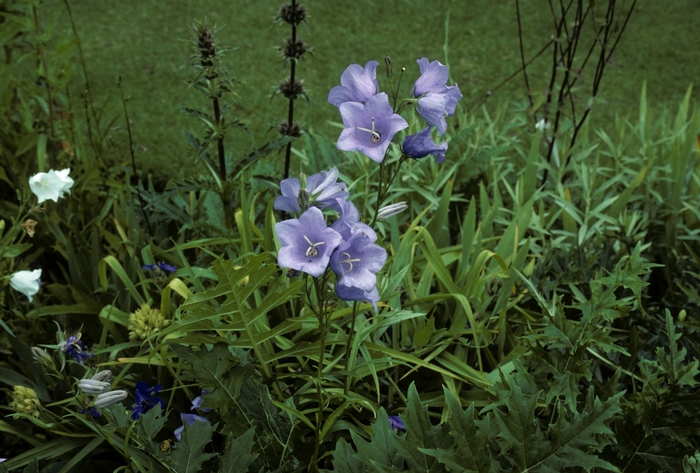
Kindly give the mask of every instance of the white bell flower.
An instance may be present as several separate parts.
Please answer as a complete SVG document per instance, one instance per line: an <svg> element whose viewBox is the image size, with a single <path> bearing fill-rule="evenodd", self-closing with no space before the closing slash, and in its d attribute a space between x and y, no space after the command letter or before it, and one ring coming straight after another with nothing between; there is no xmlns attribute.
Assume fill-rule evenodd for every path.
<svg viewBox="0 0 700 473"><path fill-rule="evenodd" d="M25 270L17 272L11 275L10 283L11 287L17 291L22 293L27 296L30 302L31 302L34 295L37 294L40 288L40 279L42 272L41 268L31 271Z"/></svg>
<svg viewBox="0 0 700 473"><path fill-rule="evenodd" d="M57 202L65 193L69 193L75 181L67 175L70 173L70 167L60 171L51 170L47 173L37 173L29 179L30 190L37 196L39 205L46 200L53 200Z"/></svg>

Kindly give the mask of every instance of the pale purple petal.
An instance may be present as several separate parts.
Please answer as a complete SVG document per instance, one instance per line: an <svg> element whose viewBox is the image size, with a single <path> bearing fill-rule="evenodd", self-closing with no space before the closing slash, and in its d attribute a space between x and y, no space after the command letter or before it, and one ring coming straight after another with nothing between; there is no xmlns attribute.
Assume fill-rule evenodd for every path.
<svg viewBox="0 0 700 473"><path fill-rule="evenodd" d="M448 78L448 69L437 60L430 62L427 58L423 57L415 61L419 64L421 75L415 83L413 87L412 94L416 97L432 92L435 93L444 93L443 89L445 88Z"/></svg>
<svg viewBox="0 0 700 473"><path fill-rule="evenodd" d="M372 303L376 313L377 307L376 302L379 301L379 294L376 286L372 291L366 292L356 287L336 285L336 295L341 299L347 301L367 301Z"/></svg>
<svg viewBox="0 0 700 473"><path fill-rule="evenodd" d="M387 258L387 254L385 249L375 244L362 232L356 232L349 240L341 242L337 249L333 254L330 261L331 268L339 277L338 286L350 286L359 288L366 292L370 292L376 285L376 273L381 270Z"/></svg>
<svg viewBox="0 0 700 473"><path fill-rule="evenodd" d="M341 76L341 86L334 87L329 93L328 100L332 105L339 106L346 102L366 102L378 92L378 84L376 78L376 69L379 64L377 61L369 61L364 68L356 64L352 64L345 70Z"/></svg>
<svg viewBox="0 0 700 473"><path fill-rule="evenodd" d="M429 93L418 100L416 111L426 120L429 125L435 126L438 130L440 135L444 134L447 128L447 124L445 118L447 115L446 106L448 102L448 98L447 94L441 94Z"/></svg>
<svg viewBox="0 0 700 473"><path fill-rule="evenodd" d="M294 178L290 178L280 181L280 190L282 195L277 197L274 203L274 208L277 210L281 210L290 213L300 213L300 208L298 202L298 197L300 190L300 184L298 179Z"/></svg>

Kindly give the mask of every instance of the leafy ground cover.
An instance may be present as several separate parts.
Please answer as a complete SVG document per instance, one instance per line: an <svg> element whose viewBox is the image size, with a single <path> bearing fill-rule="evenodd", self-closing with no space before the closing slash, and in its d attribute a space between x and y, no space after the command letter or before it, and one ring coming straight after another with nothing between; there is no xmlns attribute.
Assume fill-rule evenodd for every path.
<svg viewBox="0 0 700 473"><path fill-rule="evenodd" d="M573 2L569 14L600 29L597 37L567 32L550 46L561 60L551 92L470 108L467 81L459 89L443 75L444 37L420 31L438 45L419 66L400 49L385 73L384 50L370 56L362 47L327 71L327 85L313 85L313 59L299 60L294 66L331 118L313 118L313 108L295 107L316 132L302 132L278 123L301 98L300 89L287 85L268 112L242 113L260 78L242 87L222 48L229 43L205 21L194 22L178 54L190 58L177 81L186 80L187 122L176 122L184 142L174 147L198 164L153 180L143 168L139 134L152 128L140 122L139 94L158 104L155 86L182 93L156 78L133 87L124 75L116 104L100 104L101 80L92 68L89 94L79 48L90 58L88 39L38 20L55 12L55 25L64 25L71 5L79 33L83 14L103 6L17 2L4 2L0 36L6 54L0 76L0 379L4 396L0 426L0 471L40 472L89 470L178 472L553 471L700 471L699 260L700 118L691 87L672 105L658 105L646 85L635 85L635 107L601 122L587 120L587 110L601 108L587 87L573 87L581 56L567 53L574 44L610 47L630 4ZM304 24L286 8L270 34L278 38L304 32ZM342 8L329 2L310 3L309 29L314 28ZM462 51L449 42L450 75L464 74ZM252 1L247 25L270 24ZM302 49L287 43L287 74ZM443 26L446 6L422 17ZM273 48L263 67L283 69ZM279 127L265 136L256 127L265 121ZM611 65L605 55L582 73ZM523 1L524 26L537 20ZM507 54L518 68L519 49L503 47ZM452 3L450 25L464 12ZM332 42L313 41L317 56ZM398 86L402 62L411 68ZM287 159L291 164L290 179L281 172ZM572 17L559 14L562 31ZM324 121L343 123L324 132ZM371 59L376 59L376 89Z"/></svg>

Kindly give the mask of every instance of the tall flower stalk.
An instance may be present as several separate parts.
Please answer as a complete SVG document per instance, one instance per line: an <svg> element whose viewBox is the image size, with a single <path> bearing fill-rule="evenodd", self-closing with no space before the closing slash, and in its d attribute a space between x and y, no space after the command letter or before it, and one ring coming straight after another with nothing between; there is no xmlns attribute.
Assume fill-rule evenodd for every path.
<svg viewBox="0 0 700 473"><path fill-rule="evenodd" d="M306 8L295 0L290 3L284 4L278 12L277 21L285 22L291 26L291 36L286 39L280 50L285 59L285 65L290 62L290 75L281 82L274 94L281 93L288 101L288 108L287 119L278 125L278 130L281 135L295 138L301 135L301 125L294 121L294 101L302 96L308 100L301 81L296 78L296 64L309 51L303 39L297 38L297 30L299 25L306 21L307 13ZM285 179L289 177L292 144L291 140L286 146L285 154L284 175Z"/></svg>

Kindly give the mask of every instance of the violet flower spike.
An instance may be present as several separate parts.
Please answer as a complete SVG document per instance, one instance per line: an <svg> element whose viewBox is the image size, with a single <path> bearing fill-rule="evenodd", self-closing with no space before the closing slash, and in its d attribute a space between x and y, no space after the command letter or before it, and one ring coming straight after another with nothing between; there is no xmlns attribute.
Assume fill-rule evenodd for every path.
<svg viewBox="0 0 700 473"><path fill-rule="evenodd" d="M411 95L418 99L416 110L429 124L436 127L442 136L448 127L444 117L454 115L457 102L461 99L462 95L458 86L447 86L448 74L447 67L437 61L430 62L424 57L417 60L421 71L421 75L412 88Z"/></svg>
<svg viewBox="0 0 700 473"><path fill-rule="evenodd" d="M448 147L447 141L437 145L431 135L431 127L429 126L415 134L405 137L403 144L403 152L413 158L418 159L424 158L425 156L432 155L435 157L435 163L440 164L445 161L445 153Z"/></svg>
<svg viewBox="0 0 700 473"><path fill-rule="evenodd" d="M344 151L359 151L378 163L382 162L394 134L408 127L408 123L399 115L394 113L386 93L379 93L367 101L365 105L355 102L344 102L339 108L345 128L338 139L337 148Z"/></svg>
<svg viewBox="0 0 700 473"><path fill-rule="evenodd" d="M305 272L315 277L320 277L325 271L332 253L342 240L341 234L326 225L322 212L317 207L311 207L297 219L291 219L277 223L275 229L282 246L278 254L278 266L285 268L290 268Z"/></svg>
<svg viewBox="0 0 700 473"><path fill-rule="evenodd" d="M385 249L375 244L363 232L358 231L346 241L342 241L332 256L330 262L331 269L339 276L338 286L355 287L369 294L376 286L376 273L381 270L387 258L387 254Z"/></svg>
<svg viewBox="0 0 700 473"><path fill-rule="evenodd" d="M378 84L376 78L376 69L380 64L376 61L370 61L363 67L354 63L347 67L341 76L341 86L336 86L329 92L328 101L332 104L338 107L345 102L356 102L365 103L372 97L378 93Z"/></svg>

